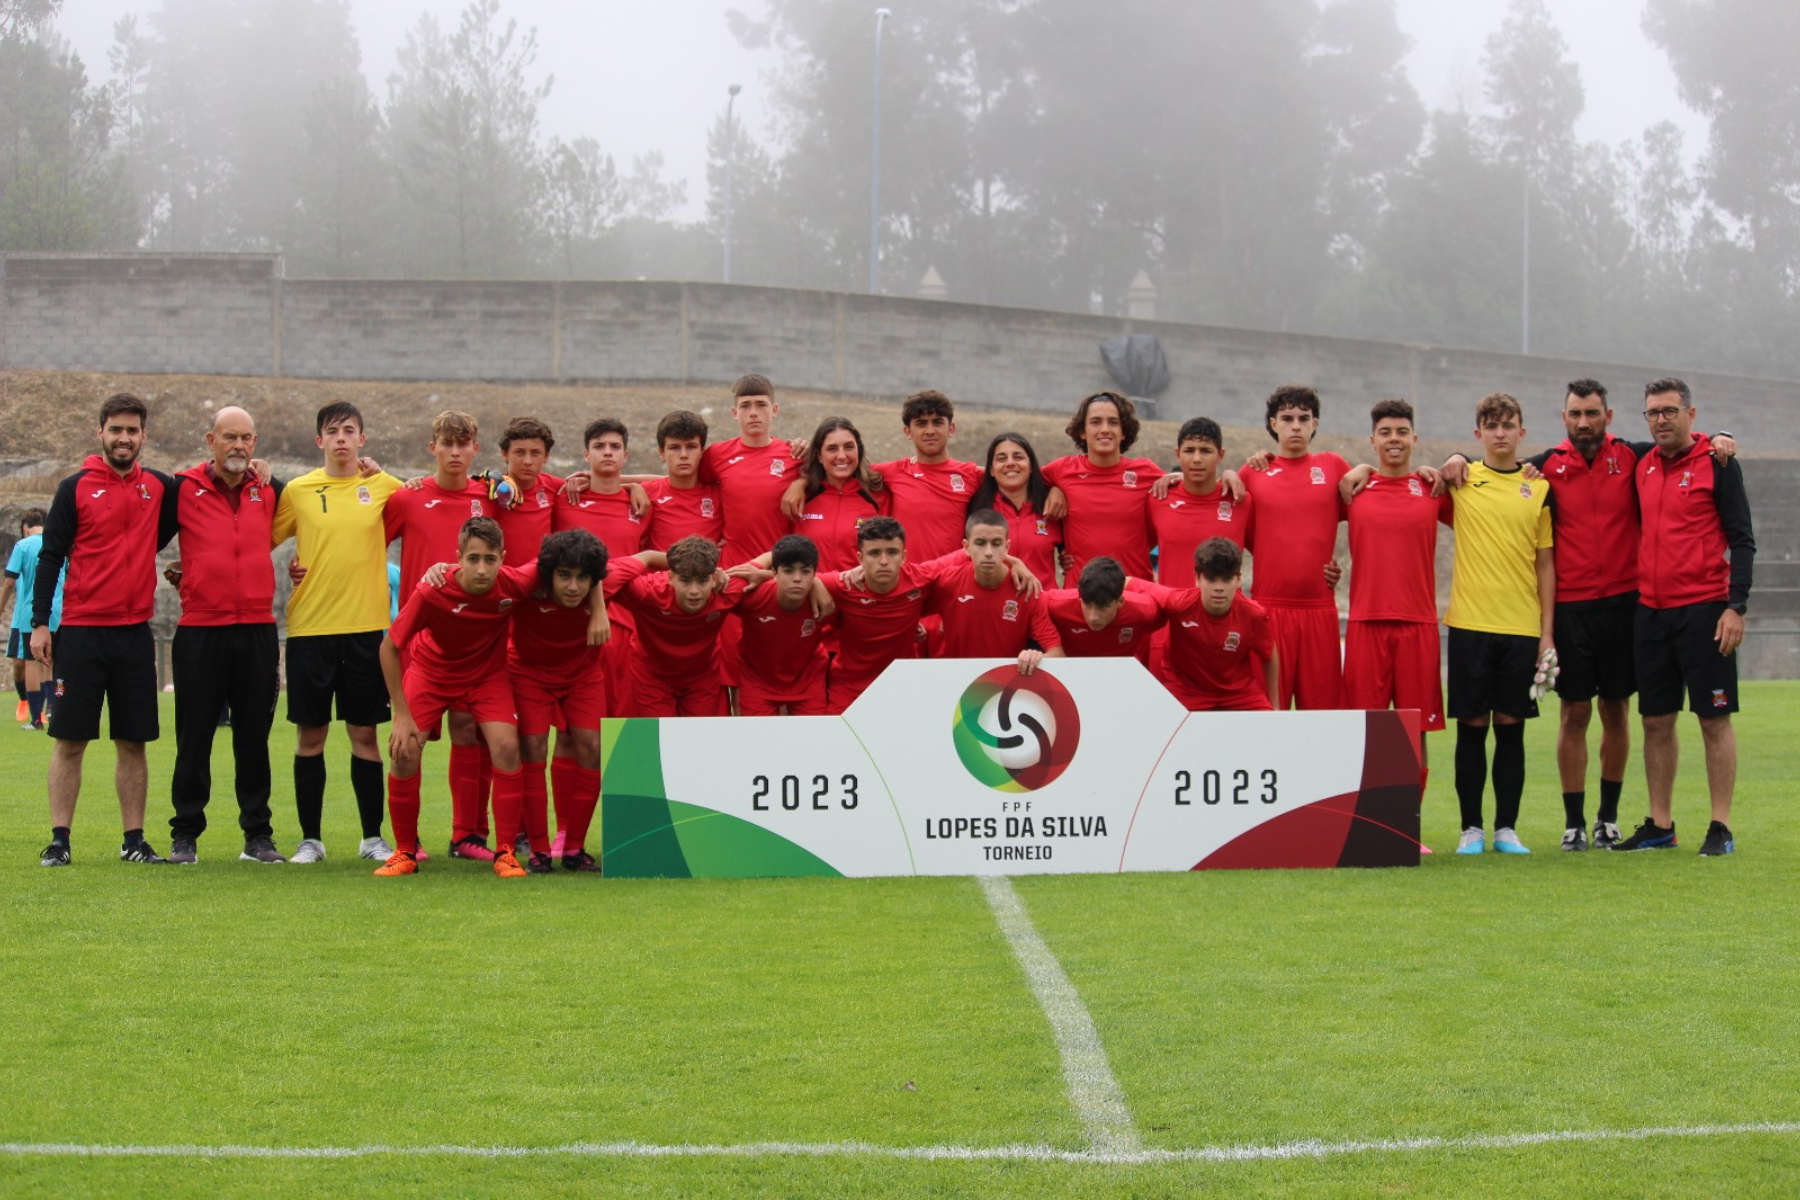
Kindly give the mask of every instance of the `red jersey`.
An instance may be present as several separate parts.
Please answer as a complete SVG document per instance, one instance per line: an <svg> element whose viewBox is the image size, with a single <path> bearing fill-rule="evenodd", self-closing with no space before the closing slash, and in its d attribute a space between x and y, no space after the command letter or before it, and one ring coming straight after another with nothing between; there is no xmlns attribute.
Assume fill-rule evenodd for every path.
<svg viewBox="0 0 1800 1200"><path fill-rule="evenodd" d="M807 500L799 517L793 522L791 532L807 537L815 543L820 553L819 569L841 571L852 569L859 563L857 533L864 519L889 513L889 495L885 490L871 495L853 480L842 489L828 481L821 492ZM911 529L907 528L908 555L912 554Z"/></svg>
<svg viewBox="0 0 1800 1200"><path fill-rule="evenodd" d="M177 532L175 479L136 463L122 476L112 470L105 458L97 454L87 456L81 470L60 482L46 519L34 591L33 624L48 624L59 575L67 562L61 625L128 625L148 621L154 613L157 581L156 554Z"/></svg>
<svg viewBox="0 0 1800 1200"><path fill-rule="evenodd" d="M1750 509L1738 462L1719 463L1712 457L1710 438L1697 434L1693 443L1679 458L1667 459L1656 449L1640 458L1635 475L1642 517L1638 563L1639 603L1655 610L1723 600L1743 611L1751 585L1755 547Z"/></svg>
<svg viewBox="0 0 1800 1200"><path fill-rule="evenodd" d="M1105 629L1095 632L1086 623L1078 590L1073 588L1049 590L1040 596L1068 657L1135 657L1146 660L1153 635L1166 624L1167 617L1156 594L1128 587L1122 598L1118 612Z"/></svg>
<svg viewBox="0 0 1800 1200"><path fill-rule="evenodd" d="M826 669L827 657L820 634L824 623L814 617L810 596L796 610L790 612L779 607L776 584L770 580L749 591L739 603L736 610L744 630L740 650L743 678L755 680L766 691L776 696L802 695L815 685Z"/></svg>
<svg viewBox="0 0 1800 1200"><path fill-rule="evenodd" d="M1349 614L1351 620L1415 622L1436 625L1438 618L1435 567L1440 504L1416 475L1398 478L1375 475L1350 505L1348 517L1351 560Z"/></svg>
<svg viewBox="0 0 1800 1200"><path fill-rule="evenodd" d="M1149 517L1153 536L1158 547L1158 581L1166 587L1195 587L1194 554L1199 545L1215 537L1222 537L1242 548L1248 540L1252 517L1252 502L1247 494L1243 500L1234 502L1221 483L1205 495L1196 496L1188 492L1184 485L1176 484L1164 499L1149 501Z"/></svg>
<svg viewBox="0 0 1800 1200"><path fill-rule="evenodd" d="M581 678L597 669L602 647L587 645L587 629L591 616L592 592L586 602L573 608L564 607L551 596L540 597L531 593L547 589L534 563L518 569L517 581L526 594L514 605L508 661L509 669L528 671L536 677L559 683ZM609 562L602 595L611 596L647 570L643 562L631 556Z"/></svg>
<svg viewBox="0 0 1800 1200"><path fill-rule="evenodd" d="M1214 617L1205 610L1200 589L1181 589L1168 594L1165 603L1169 616L1168 664L1179 688L1195 695L1206 709L1265 710L1273 708L1264 676L1264 667L1275 651L1273 623L1262 607L1240 592L1225 615Z"/></svg>
<svg viewBox="0 0 1800 1200"><path fill-rule="evenodd" d="M463 524L472 517L493 516L500 506L489 499L486 483L469 482L462 490L445 490L433 479L426 479L419 488L404 487L394 492L383 507L383 519L386 541L402 540L401 577L402 594L417 585L430 567L441 562L453 562L459 558L458 536Z"/></svg>
<svg viewBox="0 0 1800 1200"><path fill-rule="evenodd" d="M1061 640L1044 607L1041 594L1029 600L1022 599L1009 573L997 588L985 588L976 581L974 565L965 552L957 552L941 568L927 612L943 617L943 636L936 656L946 658L1015 657L1033 640L1042 651L1061 646Z"/></svg>
<svg viewBox="0 0 1800 1200"><path fill-rule="evenodd" d="M656 572L635 578L618 592L615 602L635 615L635 650L641 656L640 665L653 675L679 681L686 680L718 668L719 640L726 614L735 609L746 588L742 579L733 579L724 592L710 594L700 612L689 614L679 607L667 572Z"/></svg>
<svg viewBox="0 0 1800 1200"><path fill-rule="evenodd" d="M578 500L572 503L560 495L556 498L552 526L555 531L580 528L589 530L606 546L610 557L625 557L643 549L646 527L641 517L632 512L628 489L622 488L615 493L603 494L590 490L582 492Z"/></svg>
<svg viewBox="0 0 1800 1200"><path fill-rule="evenodd" d="M1015 507L1004 495L996 493L993 506L1007 521L1009 536L1008 553L1022 561L1045 588L1053 588L1056 583L1057 552L1063 540L1062 521L1040 517L1027 499L1022 507Z"/></svg>
<svg viewBox="0 0 1800 1200"><path fill-rule="evenodd" d="M782 495L793 481L800 477L801 467L791 456L789 443L780 439L760 448L746 446L741 436L706 446L700 465L700 481L717 485L726 510L725 545L720 566L728 568L750 560L771 549L776 540L790 532L788 520L779 507Z"/></svg>
<svg viewBox="0 0 1800 1200"><path fill-rule="evenodd" d="M905 563L895 587L886 594L846 588L838 572L823 572L819 576L837 606L835 622L839 631L840 649L833 667L834 690L839 678L865 686L893 661L916 657L918 623L932 594L941 559L921 566Z"/></svg>
<svg viewBox="0 0 1800 1200"><path fill-rule="evenodd" d="M275 578L270 552L272 520L282 485L279 480L266 487L248 475L235 490L227 487L208 461L182 472L175 478L183 571L180 584L181 626L211 626L274 623ZM22 602L29 605L29 583L21 581Z"/></svg>
<svg viewBox="0 0 1800 1200"><path fill-rule="evenodd" d="M1043 467L1044 478L1066 494L1068 512L1063 521L1064 544L1074 560L1067 578L1077 578L1087 559L1104 555L1118 560L1127 574L1146 579L1153 578L1150 556L1151 536L1148 514L1149 490L1163 472L1154 461L1144 458L1124 458L1112 467L1096 467L1084 456L1064 456Z"/></svg>
<svg viewBox="0 0 1800 1200"><path fill-rule="evenodd" d="M541 472L531 487L523 489L523 498L518 506L490 505L490 515L500 523L505 543L504 563L511 566L525 566L535 561L544 538L552 532L557 495L563 486L563 479Z"/></svg>
<svg viewBox="0 0 1800 1200"><path fill-rule="evenodd" d="M690 488L675 488L667 477L651 480L643 485L651 501L645 548L666 552L676 542L688 536L698 536L722 545L725 535L724 506L716 484L698 483Z"/></svg>
<svg viewBox="0 0 1800 1200"><path fill-rule="evenodd" d="M1275 458L1265 472L1247 471L1242 475L1257 512L1256 527L1247 545L1253 558L1252 593L1259 604L1295 607L1335 607L1335 599L1322 574L1325 563L1334 556L1338 523L1346 514L1337 485L1350 468L1343 458L1333 453L1316 453L1293 459Z"/></svg>
<svg viewBox="0 0 1800 1200"><path fill-rule="evenodd" d="M874 466L891 496L889 511L905 528L909 555L915 555L922 561L947 555L962 548L969 499L984 478L982 468L971 462L950 460L935 464L921 464L911 457Z"/></svg>
<svg viewBox="0 0 1800 1200"><path fill-rule="evenodd" d="M490 592L472 597L457 584L455 574L440 588L422 582L415 587L388 633L397 647L407 651L407 673L417 673L434 691L449 692L473 687L487 676L505 669L511 611L527 594L526 578L535 584L535 574L504 567Z"/></svg>
<svg viewBox="0 0 1800 1200"><path fill-rule="evenodd" d="M1559 603L1609 598L1638 589L1635 553L1641 529L1635 474L1640 455L1632 445L1608 434L1592 464L1568 440L1534 461L1551 483L1555 499L1552 512L1555 540L1553 551L1556 580L1556 599Z"/></svg>

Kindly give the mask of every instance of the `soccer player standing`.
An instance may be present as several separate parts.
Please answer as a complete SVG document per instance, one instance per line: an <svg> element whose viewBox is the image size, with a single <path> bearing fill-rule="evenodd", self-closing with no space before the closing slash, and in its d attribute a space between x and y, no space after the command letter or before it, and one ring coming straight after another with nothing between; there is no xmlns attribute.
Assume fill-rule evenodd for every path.
<svg viewBox="0 0 1800 1200"><path fill-rule="evenodd" d="M0 607L10 597L13 601L9 638L8 655L13 660L20 698L20 722L36 732L43 729L43 715L49 704L53 682L43 667L31 656L30 643L36 568L43 541L44 511L36 507L25 510L21 518L21 536L14 546L7 563L4 580L0 582ZM60 578L53 600L48 626L53 635L60 626L62 603L62 582Z"/></svg>
<svg viewBox="0 0 1800 1200"><path fill-rule="evenodd" d="M585 529L597 536L614 559L637 553L643 546L647 529L635 506L623 474L628 448L628 433L623 423L613 418L599 418L585 428L583 438L589 485L573 501L565 494L558 497L553 524L555 531L578 528ZM629 686L636 628L629 612L614 611L612 635L602 652L611 717L636 715Z"/></svg>
<svg viewBox="0 0 1800 1200"><path fill-rule="evenodd" d="M1158 582L1168 587L1193 587L1198 582L1193 570L1194 552L1201 543L1221 536L1242 548L1248 540L1254 510L1248 496L1237 500L1220 480L1223 446L1221 427L1208 417L1195 417L1182 424L1176 440L1180 482L1160 498L1153 498L1148 506L1152 530L1158 549Z"/></svg>
<svg viewBox="0 0 1800 1200"><path fill-rule="evenodd" d="M1494 848L1501 853L1528 854L1515 830L1525 780L1524 721L1539 714L1532 687L1539 665L1554 647L1555 577L1549 483L1525 480L1516 453L1526 432L1517 400L1501 392L1483 397L1476 409L1476 435L1483 448L1483 459L1469 467L1467 482L1440 499L1440 517L1456 530L1451 602L1447 613L1449 678L1448 715L1456 719L1455 779L1463 827L1457 854L1480 854L1486 850L1481 801L1488 779L1487 733L1494 726L1493 787L1495 798Z"/></svg>
<svg viewBox="0 0 1800 1200"><path fill-rule="evenodd" d="M906 562L906 532L893 517L880 516L864 521L858 531L860 588L849 585L841 572L824 572L817 577L835 603L841 648L829 671L827 713L841 715L892 661L917 657L917 630L934 585L935 572Z"/></svg>
<svg viewBox="0 0 1800 1200"><path fill-rule="evenodd" d="M793 532L809 538L819 549L821 564L826 570L843 571L855 567L858 557L857 531L864 520L889 513L889 496L873 468L867 466L862 439L853 423L842 417L830 417L821 422L812 437L804 470L803 504L793 523Z"/></svg>
<svg viewBox="0 0 1800 1200"><path fill-rule="evenodd" d="M1440 504L1430 488L1413 470L1412 457L1417 444L1413 408L1402 399L1377 402L1371 412L1376 472L1350 505L1348 518L1351 558L1350 603L1345 652L1344 687L1346 706L1353 709L1417 709L1421 714L1423 732L1446 728L1442 692L1435 567Z"/></svg>
<svg viewBox="0 0 1800 1200"><path fill-rule="evenodd" d="M742 674L737 707L742 716L825 715L827 708L827 658L822 631L827 618L817 614L813 600L819 562L818 548L804 536L787 535L777 541L769 556L770 579L750 588L735 610L746 630L740 646Z"/></svg>
<svg viewBox="0 0 1800 1200"><path fill-rule="evenodd" d="M1132 401L1117 392L1108 391L1091 394L1081 402L1065 431L1082 453L1057 459L1043 468L1044 479L1065 493L1067 510L1063 519L1065 575L1078 575L1087 559L1103 554L1116 558L1129 574L1146 580L1153 577L1148 503L1153 485L1162 477L1161 468L1150 459L1124 457L1137 438L1141 426Z"/></svg>
<svg viewBox="0 0 1800 1200"><path fill-rule="evenodd" d="M563 480L545 471L549 453L556 442L549 425L533 417L516 417L504 427L499 442L506 476L518 490L509 503L495 503L487 513L499 523L507 545L508 565L519 566L535 561L539 545L551 534L557 495L563 487ZM417 583L416 579L407 581L408 588Z"/></svg>
<svg viewBox="0 0 1800 1200"><path fill-rule="evenodd" d="M1063 540L1062 521L1047 516L1054 491L1044 478L1033 446L1022 434L1004 431L990 442L985 456L986 472L968 501L967 512L994 509L1008 521L1010 552L1024 563L1044 588L1053 588L1057 581L1057 555Z"/></svg>
<svg viewBox="0 0 1800 1200"><path fill-rule="evenodd" d="M196 864L198 840L207 827L205 812L212 792L211 756L221 709L230 704L235 797L244 841L240 859L265 863L284 862L274 843L270 807L272 776L268 742L279 688L279 647L273 610L276 582L268 547L283 485L275 479L265 485L251 473L257 433L250 414L238 406L220 408L205 439L212 459L181 472L176 478L181 560L167 572L180 589L182 612L172 645L177 749L173 773L170 863Z"/></svg>
<svg viewBox="0 0 1800 1200"><path fill-rule="evenodd" d="M729 713L719 671L719 643L726 614L735 609L744 592L743 580L731 579L721 587L717 570L719 546L703 537L690 537L676 543L667 554L668 570L636 577L617 592L615 604L630 611L636 619L639 643L630 681L642 717L725 716Z"/></svg>
<svg viewBox="0 0 1800 1200"><path fill-rule="evenodd" d="M98 736L102 704L107 707L116 754L115 782L124 833L120 858L131 863L164 862L142 835L147 798L146 744L159 736L155 648L148 622L154 610L155 555L175 534L174 481L137 461L147 438L147 406L135 395L120 392L102 404L97 434L101 452L87 457L81 470L60 482L51 505L33 582L30 653L57 680L49 733L55 741L47 778L53 837L39 858L43 867L67 866L70 861L70 833L87 745ZM60 581L64 596L62 623L53 636L49 624Z"/></svg>
<svg viewBox="0 0 1800 1200"><path fill-rule="evenodd" d="M1707 437L1691 432L1695 411L1689 387L1680 379L1664 378L1645 385L1645 414L1657 447L1638 462L1634 476L1642 518L1638 560L1638 607L1635 626L1636 667L1650 813L1640 827L1613 848L1624 851L1675 846L1672 793L1678 762L1677 720L1684 694L1701 727L1711 804L1711 818L1700 855L1728 855L1736 848L1729 822L1736 776L1736 742L1730 714L1738 710L1737 662L1755 557L1751 509L1737 462L1716 462Z"/></svg>
<svg viewBox="0 0 1800 1200"><path fill-rule="evenodd" d="M363 477L358 461L365 438L360 410L345 400L321 408L316 417L317 443L324 455L324 466L289 482L278 503L271 539L274 546L294 537L297 560L307 571L290 598L287 614L286 666L289 721L297 726L294 787L302 839L289 861L307 864L324 860L322 817L327 774L323 755L335 706L351 743L350 775L362 831L359 855L384 861L393 851L382 838L384 775L376 731L390 716L378 655L390 613L383 517L386 501L404 485L388 474Z"/></svg>
<svg viewBox="0 0 1800 1200"><path fill-rule="evenodd" d="M927 390L908 395L901 410L903 433L915 449L911 456L878 465L874 468L891 496L890 512L908 532L910 554L922 561L953 553L962 545L970 499L983 479L982 468L974 463L951 459L948 448L955 430L953 402L941 391Z"/></svg>
<svg viewBox="0 0 1800 1200"><path fill-rule="evenodd" d="M656 429L657 450L667 473L665 477L648 479L643 485L650 501L647 548L665 552L683 537L699 536L722 545L725 535L724 508L717 484L701 483L699 475L709 429L704 419L691 411L680 410L664 415Z"/></svg>
<svg viewBox="0 0 1800 1200"><path fill-rule="evenodd" d="M428 449L437 465L433 476L393 494L384 505L383 522L387 542L400 541L402 594L408 595L431 565L456 558L461 530L469 518L496 515L504 506L491 497L488 483L472 481L469 473L480 452L478 423L470 414L448 409L434 417ZM450 855L491 863L492 856L485 839L487 802L491 762L471 713L453 709L447 716L450 751L447 772L453 810ZM525 508L529 518L554 510Z"/></svg>
<svg viewBox="0 0 1800 1200"><path fill-rule="evenodd" d="M1276 457L1262 470L1246 470L1242 477L1256 510L1256 525L1246 543L1254 561L1250 593L1273 619L1281 669L1277 708L1326 709L1341 707L1342 669L1334 588L1339 571L1334 559L1338 524L1346 512L1337 487L1349 466L1340 455L1310 451L1319 426L1320 400L1314 388L1283 385L1267 399L1265 425L1277 445Z"/></svg>

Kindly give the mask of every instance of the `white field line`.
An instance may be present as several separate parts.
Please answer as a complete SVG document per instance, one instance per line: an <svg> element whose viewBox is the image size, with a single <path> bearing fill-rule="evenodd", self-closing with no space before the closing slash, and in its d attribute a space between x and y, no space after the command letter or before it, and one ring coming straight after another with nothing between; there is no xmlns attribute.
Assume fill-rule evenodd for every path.
<svg viewBox="0 0 1800 1200"><path fill-rule="evenodd" d="M0 1143L2 1157L333 1160L382 1157L490 1159L576 1157L599 1158L871 1158L925 1161L1017 1161L1123 1166L1271 1161L1460 1150L1506 1150L1567 1143L1585 1144L1675 1138L1690 1139L1758 1135L1800 1135L1800 1122L1753 1123L1604 1130L1342 1141L1307 1140L1269 1145L1219 1146L1177 1150L1077 1151L1039 1145L890 1147L855 1141L831 1143L764 1142L729 1145L659 1145L634 1142L584 1143L535 1147L449 1145L419 1146L382 1145L299 1147L223 1145L96 1145L61 1143Z"/></svg>
<svg viewBox="0 0 1800 1200"><path fill-rule="evenodd" d="M1051 1026L1062 1061L1069 1097L1087 1134L1090 1149L1098 1156L1138 1154L1140 1142L1121 1088L1110 1067L1088 1009L1031 920L1007 876L982 876L979 881L989 904Z"/></svg>

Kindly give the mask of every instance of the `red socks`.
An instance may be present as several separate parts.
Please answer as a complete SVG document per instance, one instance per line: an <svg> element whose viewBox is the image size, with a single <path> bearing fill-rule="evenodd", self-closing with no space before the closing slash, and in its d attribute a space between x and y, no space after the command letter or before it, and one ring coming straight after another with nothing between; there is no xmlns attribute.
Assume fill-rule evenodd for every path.
<svg viewBox="0 0 1800 1200"><path fill-rule="evenodd" d="M522 771L503 772L496 768L492 770L494 827L498 831L515 831L519 829L524 807L524 776ZM513 832L503 832L503 842L495 849L502 851L511 851L513 844Z"/></svg>
<svg viewBox="0 0 1800 1200"><path fill-rule="evenodd" d="M486 752L482 747L454 745L450 747L448 778L452 804L452 843L473 836L484 836L485 818L485 792L480 777L480 768Z"/></svg>
<svg viewBox="0 0 1800 1200"><path fill-rule="evenodd" d="M523 762L521 768L523 775L523 817L525 829L533 847L548 851L551 844L548 829L548 800L547 764L543 762Z"/></svg>
<svg viewBox="0 0 1800 1200"><path fill-rule="evenodd" d="M599 802L601 774L598 770L579 768L571 758L555 759L553 765L558 821L564 832L564 856L572 855L584 849L586 837Z"/></svg>
<svg viewBox="0 0 1800 1200"><path fill-rule="evenodd" d="M390 773L387 777L389 812L391 825L395 840L395 849L416 855L419 847L418 830L421 803L420 796L421 777L417 774L407 779L398 778Z"/></svg>

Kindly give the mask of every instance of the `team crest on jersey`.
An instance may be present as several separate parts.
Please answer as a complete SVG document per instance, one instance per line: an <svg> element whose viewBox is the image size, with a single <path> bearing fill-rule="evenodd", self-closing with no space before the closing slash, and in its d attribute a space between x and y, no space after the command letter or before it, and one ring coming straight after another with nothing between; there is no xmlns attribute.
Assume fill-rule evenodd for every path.
<svg viewBox="0 0 1800 1200"><path fill-rule="evenodd" d="M798 519L802 521L824 520L822 513L808 513L802 512Z"/></svg>
<svg viewBox="0 0 1800 1200"><path fill-rule="evenodd" d="M1416 478L1408 477L1408 486L1409 494L1415 497L1422 497L1424 494L1420 481Z"/></svg>
<svg viewBox="0 0 1800 1200"><path fill-rule="evenodd" d="M1231 522L1233 519L1233 504L1229 501L1221 501L1218 506L1216 519L1221 522Z"/></svg>
<svg viewBox="0 0 1800 1200"><path fill-rule="evenodd" d="M139 482L137 485L137 490L141 499L148 500L152 498L146 484Z"/></svg>
<svg viewBox="0 0 1800 1200"><path fill-rule="evenodd" d="M1532 497L1532 491L1529 483L1521 483L1519 490L1521 497L1530 500Z"/></svg>
<svg viewBox="0 0 1800 1200"><path fill-rule="evenodd" d="M770 460L770 473L772 476L779 477L784 473L785 467L785 460L778 458Z"/></svg>
<svg viewBox="0 0 1800 1200"><path fill-rule="evenodd" d="M369 505L373 504L373 497L369 490L366 486L359 485L357 489L357 497L360 504Z"/></svg>
<svg viewBox="0 0 1800 1200"><path fill-rule="evenodd" d="M1310 472L1311 482L1316 485L1322 485L1326 483L1326 477L1323 468L1318 466L1313 466Z"/></svg>
<svg viewBox="0 0 1800 1200"><path fill-rule="evenodd" d="M1124 627L1119 630L1118 640L1119 644L1127 644L1133 641L1135 634L1134 627Z"/></svg>
<svg viewBox="0 0 1800 1200"><path fill-rule="evenodd" d="M1047 518L1037 518L1035 526L1035 532L1037 536L1047 536L1049 535Z"/></svg>
<svg viewBox="0 0 1800 1200"><path fill-rule="evenodd" d="M1677 485L1680 489L1689 487L1691 480L1691 470L1684 470L1680 479Z"/></svg>
<svg viewBox="0 0 1800 1200"><path fill-rule="evenodd" d="M1712 692L1712 704L1714 708L1727 708L1730 704L1726 693L1724 689L1714 689ZM61 690L59 684L58 693L60 696Z"/></svg>
<svg viewBox="0 0 1800 1200"><path fill-rule="evenodd" d="M914 589L907 594L907 601L917 601L922 595L922 591L919 589Z"/></svg>
<svg viewBox="0 0 1800 1200"><path fill-rule="evenodd" d="M804 620L801 627L800 634L802 638L814 636L817 629L817 620L809 617Z"/></svg>
<svg viewBox="0 0 1800 1200"><path fill-rule="evenodd" d="M715 509L714 500L710 497L702 497L700 504L700 508L701 516L705 519L712 519L715 515Z"/></svg>
<svg viewBox="0 0 1800 1200"><path fill-rule="evenodd" d="M551 499L547 490L540 487L537 491L537 505L540 509L549 507L551 503Z"/></svg>
<svg viewBox="0 0 1800 1200"><path fill-rule="evenodd" d="M1123 472L1122 481L1124 487L1131 488L1136 488L1138 478L1137 473L1133 470L1127 470Z"/></svg>
<svg viewBox="0 0 1800 1200"><path fill-rule="evenodd" d="M471 517L480 517L485 514L480 499L471 499Z"/></svg>
<svg viewBox="0 0 1800 1200"><path fill-rule="evenodd" d="M641 523L641 516L634 510L628 509L627 515L629 523Z"/></svg>
<svg viewBox="0 0 1800 1200"><path fill-rule="evenodd" d="M949 477L952 490L957 493L963 493L966 489L965 481L959 473L951 473Z"/></svg>
<svg viewBox="0 0 1800 1200"><path fill-rule="evenodd" d="M1016 621L1019 613L1019 606L1017 600L1010 599L1004 602L1002 614L1002 619L1008 621Z"/></svg>
<svg viewBox="0 0 1800 1200"><path fill-rule="evenodd" d="M515 602L511 599L503 598L498 601L497 606L497 611L502 614L508 613Z"/></svg>
<svg viewBox="0 0 1800 1200"><path fill-rule="evenodd" d="M1237 651L1240 645L1240 634L1236 631L1232 631L1228 633L1223 646L1223 649L1228 652L1233 652Z"/></svg>

